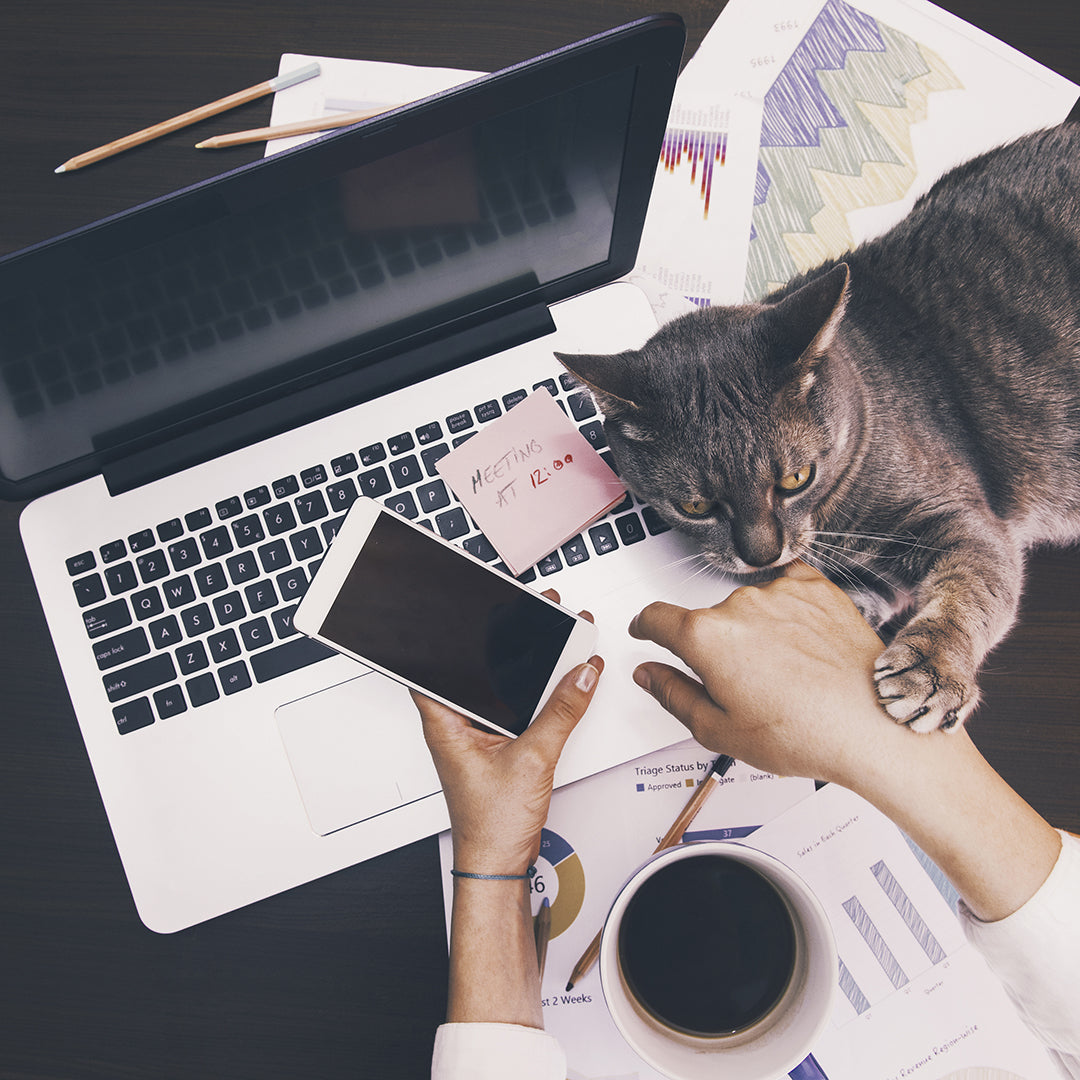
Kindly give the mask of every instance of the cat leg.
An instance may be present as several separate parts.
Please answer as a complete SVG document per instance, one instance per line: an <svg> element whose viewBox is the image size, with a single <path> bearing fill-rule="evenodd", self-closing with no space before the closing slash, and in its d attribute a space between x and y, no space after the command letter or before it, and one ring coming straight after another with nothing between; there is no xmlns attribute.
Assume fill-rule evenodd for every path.
<svg viewBox="0 0 1080 1080"><path fill-rule="evenodd" d="M1023 556L996 522L984 533L950 538L949 550L934 562L917 591L915 612L875 662L874 677L880 702L891 718L922 733L963 723L978 704L980 695L975 677L986 655L1004 636L1016 619L1023 576Z"/></svg>

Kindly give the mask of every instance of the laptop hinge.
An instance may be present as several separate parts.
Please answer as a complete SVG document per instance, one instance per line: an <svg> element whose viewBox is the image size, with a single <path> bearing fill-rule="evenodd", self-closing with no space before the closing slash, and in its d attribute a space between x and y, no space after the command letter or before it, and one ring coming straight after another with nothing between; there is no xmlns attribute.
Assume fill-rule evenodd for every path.
<svg viewBox="0 0 1080 1080"><path fill-rule="evenodd" d="M319 383L281 394L240 413L201 423L172 438L152 442L104 466L102 472L110 494L117 495L330 414L554 332L555 325L545 304L538 304L465 328L437 340L385 356Z"/></svg>

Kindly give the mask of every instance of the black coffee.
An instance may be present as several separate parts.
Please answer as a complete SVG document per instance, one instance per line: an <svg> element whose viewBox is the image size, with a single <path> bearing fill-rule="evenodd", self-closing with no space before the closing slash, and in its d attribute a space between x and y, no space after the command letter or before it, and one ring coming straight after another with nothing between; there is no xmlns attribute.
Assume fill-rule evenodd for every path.
<svg viewBox="0 0 1080 1080"><path fill-rule="evenodd" d="M781 999L791 977L795 960L795 931L788 908L774 886L753 868L722 855L704 854L671 863L644 882L626 908L619 930L618 953L626 982L638 1001L658 1020L675 1029L692 1035L717 1036L738 1032L759 1020Z"/></svg>

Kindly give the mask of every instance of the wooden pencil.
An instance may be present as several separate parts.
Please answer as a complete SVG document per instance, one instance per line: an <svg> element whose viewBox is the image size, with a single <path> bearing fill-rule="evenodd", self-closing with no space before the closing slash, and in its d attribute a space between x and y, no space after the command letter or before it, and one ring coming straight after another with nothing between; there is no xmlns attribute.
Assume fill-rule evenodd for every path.
<svg viewBox="0 0 1080 1080"><path fill-rule="evenodd" d="M537 914L534 919L534 931L538 966L539 976L542 982L545 968L548 945L550 939L551 923L551 910L549 898L545 897Z"/></svg>
<svg viewBox="0 0 1080 1080"><path fill-rule="evenodd" d="M150 141L207 118L229 110L320 74L319 63L311 63L295 70L204 105L71 158L55 169L57 174L74 171Z"/></svg>
<svg viewBox="0 0 1080 1080"><path fill-rule="evenodd" d="M683 835L713 791L720 785L716 782L734 765L734 759L722 753L714 762L707 775L698 786L655 849L653 854L678 845ZM573 987L591 968L598 958L602 934L602 927L577 962L566 985L566 991L570 991Z"/></svg>
<svg viewBox="0 0 1080 1080"><path fill-rule="evenodd" d="M350 125L379 114L397 106L388 105L377 109L354 111L285 124L229 133L209 138L195 145L199 149L221 149L256 142L326 131Z"/></svg>

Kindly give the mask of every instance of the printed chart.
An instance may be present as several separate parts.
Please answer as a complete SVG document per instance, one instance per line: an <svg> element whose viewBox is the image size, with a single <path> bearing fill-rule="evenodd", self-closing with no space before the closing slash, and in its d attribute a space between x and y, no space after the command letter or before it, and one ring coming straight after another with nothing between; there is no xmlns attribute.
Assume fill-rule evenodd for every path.
<svg viewBox="0 0 1080 1080"><path fill-rule="evenodd" d="M943 60L928 47L841 0L828 0L765 95L746 286L746 298L756 298L829 257L841 254L855 242L846 216L852 209L898 201L910 187L917 174L911 127L927 117L929 96L935 92L962 89L962 84Z"/></svg>

